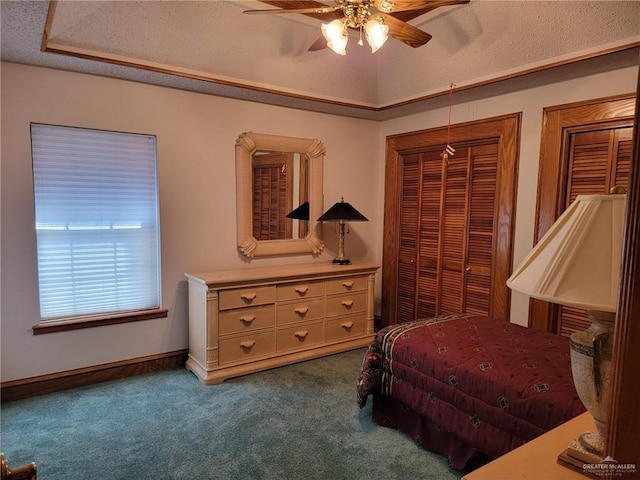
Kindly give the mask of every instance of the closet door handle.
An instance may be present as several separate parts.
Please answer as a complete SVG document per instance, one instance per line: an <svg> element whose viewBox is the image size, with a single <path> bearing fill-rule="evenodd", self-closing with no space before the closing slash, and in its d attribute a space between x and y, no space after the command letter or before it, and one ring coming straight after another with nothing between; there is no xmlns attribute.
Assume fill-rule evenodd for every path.
<svg viewBox="0 0 640 480"><path fill-rule="evenodd" d="M239 318L241 322L246 324L250 324L254 321L256 317L254 316L242 316Z"/></svg>
<svg viewBox="0 0 640 480"><path fill-rule="evenodd" d="M470 272L472 270L471 266L467 266L465 269L466 272Z"/></svg>
<svg viewBox="0 0 640 480"><path fill-rule="evenodd" d="M341 304L347 308L351 308L352 307L354 302L352 300L348 300L346 301L342 301Z"/></svg>
<svg viewBox="0 0 640 480"><path fill-rule="evenodd" d="M241 295L241 299L246 300L244 301L250 302L254 300L257 296L257 294L255 293L249 293L247 294L243 294Z"/></svg>
<svg viewBox="0 0 640 480"><path fill-rule="evenodd" d="M303 295L307 293L309 289L308 287L297 287L296 289L295 287L295 292L299 294L299 295Z"/></svg>
<svg viewBox="0 0 640 480"><path fill-rule="evenodd" d="M299 307L294 309L295 313L300 314L298 315L303 315L307 313L309 309L308 307Z"/></svg>
<svg viewBox="0 0 640 480"><path fill-rule="evenodd" d="M256 342L253 340L249 341L244 341L240 343L240 347L244 349L250 349L254 346Z"/></svg>
<svg viewBox="0 0 640 480"><path fill-rule="evenodd" d="M305 331L298 331L294 333L294 336L300 339L303 339L307 337L308 335L308 331L304 330Z"/></svg>
<svg viewBox="0 0 640 480"><path fill-rule="evenodd" d="M345 322L341 324L341 328L342 327L347 330L351 329L353 326L353 322Z"/></svg>

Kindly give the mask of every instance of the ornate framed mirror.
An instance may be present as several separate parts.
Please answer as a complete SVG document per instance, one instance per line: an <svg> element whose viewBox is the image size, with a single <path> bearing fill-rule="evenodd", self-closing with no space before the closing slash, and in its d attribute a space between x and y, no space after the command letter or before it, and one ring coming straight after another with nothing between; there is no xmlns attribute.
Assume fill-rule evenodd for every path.
<svg viewBox="0 0 640 480"><path fill-rule="evenodd" d="M248 257L308 253L319 254L324 246L322 239L322 225L315 220L323 213L323 164L325 149L324 144L319 140L244 132L236 139L236 176L237 240L239 252ZM287 218L288 214L306 202L309 208L308 220L298 220Z"/></svg>

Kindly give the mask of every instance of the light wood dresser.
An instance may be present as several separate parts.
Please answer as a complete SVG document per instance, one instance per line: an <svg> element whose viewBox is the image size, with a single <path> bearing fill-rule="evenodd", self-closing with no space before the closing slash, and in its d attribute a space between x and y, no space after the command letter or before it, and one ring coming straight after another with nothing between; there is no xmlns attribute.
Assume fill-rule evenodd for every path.
<svg viewBox="0 0 640 480"><path fill-rule="evenodd" d="M307 264L252 268L201 273L187 273L189 296L189 357L185 365L205 384L217 384L228 378L366 346L373 338L373 308L375 275L378 265L363 263L342 266L329 263Z"/></svg>

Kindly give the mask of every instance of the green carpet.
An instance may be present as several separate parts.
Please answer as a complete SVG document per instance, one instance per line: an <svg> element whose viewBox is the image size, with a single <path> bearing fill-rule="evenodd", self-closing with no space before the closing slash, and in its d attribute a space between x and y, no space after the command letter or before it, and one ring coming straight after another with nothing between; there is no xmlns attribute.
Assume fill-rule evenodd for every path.
<svg viewBox="0 0 640 480"><path fill-rule="evenodd" d="M448 468L446 459L421 449L409 438L397 431L379 426L371 421L370 402L362 411L357 407L355 387L364 349L318 359L228 380L220 385L205 387L186 369L175 369L7 403L1 406L1 447L11 468L33 461L38 463L38 480L66 480L271 479L275 480L352 479L459 479L461 475Z"/></svg>

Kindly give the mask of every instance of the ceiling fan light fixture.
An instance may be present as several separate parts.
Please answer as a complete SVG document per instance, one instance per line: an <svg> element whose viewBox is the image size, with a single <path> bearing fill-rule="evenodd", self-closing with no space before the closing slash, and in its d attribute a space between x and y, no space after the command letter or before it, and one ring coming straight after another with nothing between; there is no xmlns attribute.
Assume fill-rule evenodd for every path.
<svg viewBox="0 0 640 480"><path fill-rule="evenodd" d="M321 29L323 35L327 41L327 46L336 53L342 55L346 55L346 47L348 39L347 29L345 24L341 19L336 19L327 24L322 24Z"/></svg>
<svg viewBox="0 0 640 480"><path fill-rule="evenodd" d="M324 48L323 38L327 41L326 45L339 55L346 55L346 45L348 41L348 28L359 31L358 45L363 45L362 36L365 30L367 40L373 52L377 51L390 36L415 49L425 44L432 38L430 34L408 23L407 20L441 7L468 3L472 0L334 0L335 5L331 6L316 2L264 2L271 4L283 5L292 4L290 8L246 10L242 13L251 14L308 14L314 16L330 16L334 19L321 27L323 37L319 38L309 47L308 51L316 51ZM336 18L340 11L344 16L340 19ZM394 14L406 12L406 15L393 16ZM300 4L299 8L293 4Z"/></svg>
<svg viewBox="0 0 640 480"><path fill-rule="evenodd" d="M395 6L395 3L389 0L380 0L377 5L377 8L381 11L385 13L391 13L391 12Z"/></svg>
<svg viewBox="0 0 640 480"><path fill-rule="evenodd" d="M367 22L364 28L367 41L371 48L373 54L387 41L389 28L384 22L383 17L376 17Z"/></svg>

